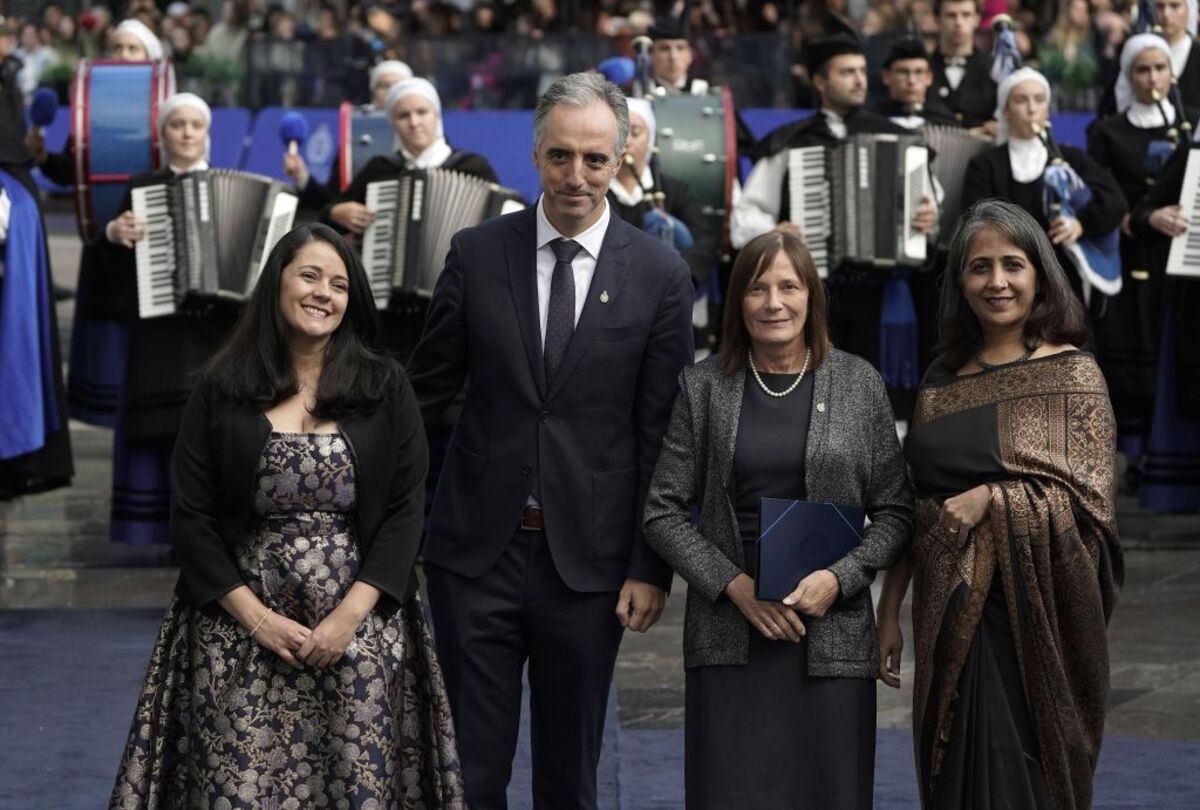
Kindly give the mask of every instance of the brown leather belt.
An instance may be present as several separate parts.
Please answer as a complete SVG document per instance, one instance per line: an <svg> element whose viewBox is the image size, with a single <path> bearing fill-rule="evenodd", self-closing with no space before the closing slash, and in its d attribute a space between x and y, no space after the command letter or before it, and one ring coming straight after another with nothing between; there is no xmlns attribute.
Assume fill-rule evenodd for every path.
<svg viewBox="0 0 1200 810"><path fill-rule="evenodd" d="M526 506L523 512L520 525L520 529L528 531L540 531L544 530L544 522L543 513L540 508L530 506Z"/></svg>

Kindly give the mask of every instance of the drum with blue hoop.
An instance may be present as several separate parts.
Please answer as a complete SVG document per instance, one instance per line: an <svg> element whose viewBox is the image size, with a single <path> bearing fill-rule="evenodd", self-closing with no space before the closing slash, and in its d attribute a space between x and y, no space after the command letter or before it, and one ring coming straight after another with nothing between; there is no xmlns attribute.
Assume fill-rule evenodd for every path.
<svg viewBox="0 0 1200 810"><path fill-rule="evenodd" d="M355 105L345 101L340 107L338 173L340 187L343 191L355 176L372 157L394 154L396 135L386 114L371 105Z"/></svg>
<svg viewBox="0 0 1200 810"><path fill-rule="evenodd" d="M81 236L90 242L101 228L117 215L121 198L132 176L158 168L160 160L157 120L159 105L175 91L174 69L169 61L126 62L113 60L81 59L76 66L71 88L71 128L74 150L76 208Z"/></svg>

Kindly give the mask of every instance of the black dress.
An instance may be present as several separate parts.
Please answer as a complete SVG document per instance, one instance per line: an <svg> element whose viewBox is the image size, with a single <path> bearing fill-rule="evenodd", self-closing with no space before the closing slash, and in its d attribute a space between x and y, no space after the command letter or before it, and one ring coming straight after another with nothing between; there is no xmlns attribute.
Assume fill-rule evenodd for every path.
<svg viewBox="0 0 1200 810"><path fill-rule="evenodd" d="M1165 303L1165 266L1171 241L1164 235L1147 227L1148 232L1130 236L1121 234L1122 291L1109 301L1105 312L1095 325L1097 357L1109 385L1110 397L1118 422L1121 447L1136 463L1153 409L1156 372ZM1156 180L1146 166L1146 154L1153 142L1166 142L1168 127L1138 128L1124 114L1114 114L1097 121L1088 132L1088 153L1099 165L1109 167L1119 185L1132 212ZM1185 116L1194 122L1196 115L1189 111ZM1181 119L1177 109L1176 122Z"/></svg>
<svg viewBox="0 0 1200 810"><path fill-rule="evenodd" d="M872 806L874 763L876 696L873 679L812 677L806 673L806 644L770 640L751 629L748 664L738 666L704 666L686 670L685 768L686 798L688 810L867 810ZM758 532L758 502L761 497L805 498L805 453L813 393L813 376L807 373L796 390L784 397L769 397L747 373L733 461L734 502L744 545L745 569L756 577L755 542ZM772 391L783 391L795 381L796 375L761 374Z"/></svg>
<svg viewBox="0 0 1200 810"><path fill-rule="evenodd" d="M197 374L220 347L234 327L241 305L225 300L186 303L176 314L144 319L137 318L136 258L134 250L105 242L97 247L96 258L109 280L114 312L127 326L129 336L124 384L117 405L114 441L111 540L133 544L169 544L167 529L170 493L169 462L182 415ZM164 182L175 176L169 168L132 177L130 188ZM119 212L132 211L132 194L126 190Z"/></svg>

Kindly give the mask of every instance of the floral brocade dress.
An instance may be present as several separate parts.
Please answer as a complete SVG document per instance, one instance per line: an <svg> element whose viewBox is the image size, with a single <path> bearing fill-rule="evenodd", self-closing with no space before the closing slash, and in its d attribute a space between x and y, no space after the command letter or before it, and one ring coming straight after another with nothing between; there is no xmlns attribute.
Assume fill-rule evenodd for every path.
<svg viewBox="0 0 1200 810"><path fill-rule="evenodd" d="M191 810L346 808L385 810L392 808L465 808L449 705L418 596L394 610L376 608L362 624L341 659L327 668L293 668L257 642L223 610L199 611L175 597L157 638L110 803L110 808L175 808ZM245 581L273 611L312 628L338 605L356 579L360 563L355 524L355 466L349 446L340 434L271 434L256 474L255 521L235 559Z"/></svg>

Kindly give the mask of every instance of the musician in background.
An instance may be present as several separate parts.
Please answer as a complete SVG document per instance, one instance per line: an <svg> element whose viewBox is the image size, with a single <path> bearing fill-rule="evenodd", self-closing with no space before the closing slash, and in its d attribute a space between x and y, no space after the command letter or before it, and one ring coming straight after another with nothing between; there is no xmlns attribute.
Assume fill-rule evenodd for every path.
<svg viewBox="0 0 1200 810"><path fill-rule="evenodd" d="M1096 328L1097 357L1106 378L1118 425L1118 446L1128 457L1127 479L1136 485L1144 443L1153 412L1156 372L1164 311L1164 272L1171 241L1167 234L1144 222L1136 236L1128 218L1121 228L1122 291L1110 301ZM1154 33L1142 33L1128 39L1122 49L1115 98L1119 112L1098 120L1088 131L1088 154L1101 166L1109 167L1120 187L1130 210L1134 210L1155 182L1158 174L1182 142L1186 151L1185 122L1194 125L1198 111L1178 108L1176 94L1172 93L1171 49L1164 38ZM1158 220L1168 219L1168 215L1160 214Z"/></svg>
<svg viewBox="0 0 1200 810"><path fill-rule="evenodd" d="M1015 203L1028 212L1048 232L1059 262L1066 270L1074 291L1083 298L1084 281L1074 259L1066 250L1085 236L1100 240L1121 224L1128 208L1120 188L1108 170L1098 164L1082 150L1069 146L1058 147L1046 135L1051 96L1050 84L1042 74L1030 68L1022 68L1009 74L999 86L996 115L998 121L997 146L972 158L964 181L962 205L964 210L983 198L998 198ZM1052 163L1052 149L1060 153L1062 159L1091 190L1091 201L1074 216L1048 216L1043 175Z"/></svg>
<svg viewBox="0 0 1200 810"><path fill-rule="evenodd" d="M1200 108L1200 48L1196 47L1197 17L1197 0L1152 0L1153 23L1166 41L1170 56L1172 74L1176 79L1184 108ZM1120 111L1116 95L1116 84L1108 88L1099 105L1098 113L1101 117ZM1122 80L1119 74L1117 84Z"/></svg>
<svg viewBox="0 0 1200 810"><path fill-rule="evenodd" d="M454 149L446 141L442 125L440 97L431 83L421 78L412 78L392 86L382 108L390 115L396 138L397 151L393 154L374 157L355 175L347 189L335 198L322 214L322 220L359 237L371 222L374 215L366 206L367 185L373 182L391 180L411 169L450 169L494 183L498 182L497 175L486 158L476 153ZM393 308L383 312L379 347L405 364L421 335L427 302L410 297L393 296Z"/></svg>
<svg viewBox="0 0 1200 810"><path fill-rule="evenodd" d="M932 61L920 40L913 38L904 38L893 43L886 56L882 68L881 77L888 90L888 100L875 108L877 112L887 117L894 123L906 129L918 129L924 125L960 126L961 122L950 107L935 95L928 95L933 81Z"/></svg>
<svg viewBox="0 0 1200 810"><path fill-rule="evenodd" d="M931 58L933 74L932 94L949 107L962 125L973 128L982 127L990 134L994 134L996 129L994 115L997 87L990 75L991 61L986 52L975 49L974 43L980 20L978 0L940 0L935 7L939 30L938 44Z"/></svg>
<svg viewBox="0 0 1200 810"><path fill-rule="evenodd" d="M1200 510L1200 485L1194 471L1200 468L1200 361L1195 348L1200 345L1200 283L1195 279L1170 274L1163 281L1162 327L1155 378L1155 400L1147 436L1139 496L1140 508L1162 512L1195 512ZM1196 195L1196 187L1183 188L1188 162L1200 159L1200 151L1194 147L1178 149L1130 215L1130 223L1134 236L1141 239L1177 238L1195 227L1195 222L1189 223L1180 204L1183 194ZM1149 268L1152 274L1164 274L1166 262ZM1195 270L1195 262L1184 259L1182 269Z"/></svg>
<svg viewBox="0 0 1200 810"><path fill-rule="evenodd" d="M630 224L657 235L681 253L691 271L698 293L693 314L693 324L696 334L697 360L709 355L716 343L716 324L710 313L708 300L699 293L709 282L717 261L718 235L710 225L711 219L705 216L700 201L691 195L688 184L661 172L653 155L655 149L656 121L651 104L644 99L629 98L630 129L625 160L618 175L609 182L608 201L617 215Z"/></svg>
<svg viewBox="0 0 1200 810"><path fill-rule="evenodd" d="M284 171L293 181L302 206L314 212L323 210L339 193L337 174L333 171L325 184L313 180L303 156L298 152L286 151L284 157ZM387 60L374 66L368 75L373 107L384 108L388 94L395 85L413 78L413 72L406 63L398 60Z"/></svg>
<svg viewBox="0 0 1200 810"><path fill-rule="evenodd" d="M67 378L67 395L71 418L93 425L111 428L115 426L120 390L126 374L124 363L127 338L123 321L127 319L127 308L122 302L122 290L111 287L111 275L97 262L97 244L85 239L80 258ZM162 43L147 26L134 18L120 23L112 33L110 59L132 62L163 59ZM25 135L26 147L45 176L59 185L72 186L75 182L74 138L70 137L60 153L46 153L43 135L32 127ZM130 115L149 116L151 111L130 109ZM101 234L95 233L93 237L103 241Z"/></svg>
<svg viewBox="0 0 1200 810"><path fill-rule="evenodd" d="M69 484L73 471L55 310L51 294L51 277L44 222L38 199L38 190L30 174L32 159L24 145L25 127L23 96L16 78L22 64L14 57L0 57L0 390L3 401L0 412L0 501Z"/></svg>
<svg viewBox="0 0 1200 810"><path fill-rule="evenodd" d="M756 149L756 161L731 215L730 234L733 247L740 248L757 235L772 230L779 222L790 222L788 150L817 145L832 146L849 135L861 133L904 133L908 131L863 106L867 95L866 58L860 41L846 34L837 34L809 46L807 68L821 100L820 110L809 118L779 128L765 136ZM835 346L863 357L878 367L885 285L901 277L846 261L841 268L830 268L829 288L830 324ZM908 398L897 393L902 390L914 391L917 383L916 356L911 357L911 369L902 376L884 373L898 411L906 411ZM925 197L915 211L911 226L920 233L931 234L936 226L936 209L932 199ZM898 299L908 298L907 312L912 310L911 295L905 283L903 290L894 287ZM904 326L916 333L915 316L910 316ZM915 355L915 335L911 341Z"/></svg>
<svg viewBox="0 0 1200 810"><path fill-rule="evenodd" d="M131 188L164 183L181 174L208 169L210 110L204 100L188 92L170 96L159 108L158 127L163 154L161 169L133 177L120 205L120 214L103 228L105 244L97 259L98 271L106 274L115 301L130 324L127 376L117 415L114 443L111 536L114 541L136 544L168 543L169 463L184 406L190 394L194 374L208 361L232 328L241 307L229 301L211 301L174 314L144 319L138 318L136 246L146 235L146 224L133 214Z"/></svg>
<svg viewBox="0 0 1200 810"><path fill-rule="evenodd" d="M706 80L689 76L694 57L687 18L685 14L678 16L665 15L658 18L647 33L653 42L650 50L655 92L667 95L705 95L709 89L709 84Z"/></svg>

